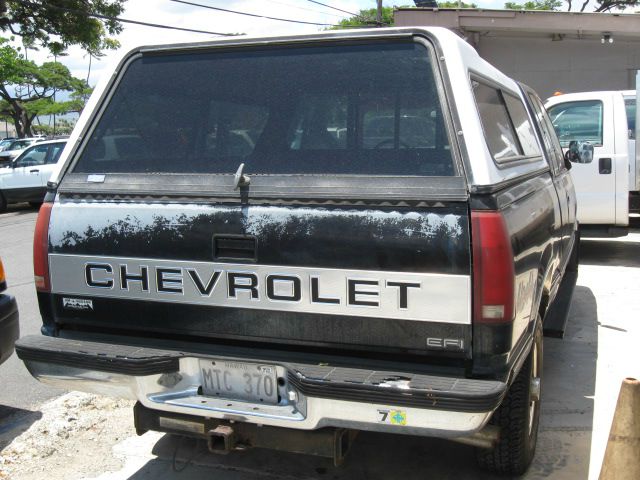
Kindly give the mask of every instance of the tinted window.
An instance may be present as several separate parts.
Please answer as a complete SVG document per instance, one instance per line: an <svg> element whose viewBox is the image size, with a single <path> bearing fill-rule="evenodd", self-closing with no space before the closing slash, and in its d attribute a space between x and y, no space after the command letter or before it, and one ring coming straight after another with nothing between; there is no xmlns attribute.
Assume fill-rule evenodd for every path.
<svg viewBox="0 0 640 480"><path fill-rule="evenodd" d="M629 139L635 139L636 131L636 99L632 97L631 98L627 97L625 100L625 106L627 119Z"/></svg>
<svg viewBox="0 0 640 480"><path fill-rule="evenodd" d="M283 174L454 175L453 164L428 49L415 43L380 43L367 45L283 48L226 52L208 52L145 56L132 62L128 68L74 168L74 172L160 172L233 174L242 161L246 173Z"/></svg>
<svg viewBox="0 0 640 480"><path fill-rule="evenodd" d="M496 162L500 163L515 157L519 157L523 155L522 149L517 139L502 95L499 90L476 81L473 81L473 85L476 101L489 150Z"/></svg>
<svg viewBox="0 0 640 480"><path fill-rule="evenodd" d="M529 118L524 105L521 99L508 94L502 94L519 141L522 148L522 153L526 156L540 156L541 152L537 141Z"/></svg>
<svg viewBox="0 0 640 480"><path fill-rule="evenodd" d="M595 145L602 145L603 137L603 106L601 101L577 101L575 102L568 102L555 105L549 108L548 112L560 142L563 147L568 147L570 141L575 140L579 142L587 141Z"/></svg>
<svg viewBox="0 0 640 480"><path fill-rule="evenodd" d="M562 149L560 145L550 120L539 98L535 95L529 95L530 102L533 107L549 158L553 165L555 170L559 171L565 168Z"/></svg>
<svg viewBox="0 0 640 480"><path fill-rule="evenodd" d="M65 143L56 143L50 145L50 149L49 156L47 160L48 165L49 164L53 164L57 163L65 146Z"/></svg>

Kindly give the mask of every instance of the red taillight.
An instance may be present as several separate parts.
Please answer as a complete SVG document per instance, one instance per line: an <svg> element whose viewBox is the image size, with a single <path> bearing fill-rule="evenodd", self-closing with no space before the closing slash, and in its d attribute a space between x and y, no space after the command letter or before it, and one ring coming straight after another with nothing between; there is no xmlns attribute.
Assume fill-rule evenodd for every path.
<svg viewBox="0 0 640 480"><path fill-rule="evenodd" d="M33 247L34 257L34 278L37 291L46 292L50 292L50 283L48 261L48 233L51 211L53 203L43 203L40 208L35 227Z"/></svg>
<svg viewBox="0 0 640 480"><path fill-rule="evenodd" d="M499 212L491 211L471 211L473 257L473 282L474 322L489 323L503 323L513 321L514 289L515 278L514 261L510 240L503 216Z"/></svg>

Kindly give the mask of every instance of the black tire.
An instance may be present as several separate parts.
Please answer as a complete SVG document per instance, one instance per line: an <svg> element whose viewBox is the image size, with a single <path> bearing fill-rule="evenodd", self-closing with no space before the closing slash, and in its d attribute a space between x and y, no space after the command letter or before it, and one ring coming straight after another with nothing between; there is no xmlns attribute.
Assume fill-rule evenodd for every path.
<svg viewBox="0 0 640 480"><path fill-rule="evenodd" d="M42 204L42 202L38 201L34 202L28 202L31 207L35 208L39 208Z"/></svg>
<svg viewBox="0 0 640 480"><path fill-rule="evenodd" d="M5 212L7 208L7 203L5 198L3 194L0 191L0 213Z"/></svg>
<svg viewBox="0 0 640 480"><path fill-rule="evenodd" d="M510 388L502 403L494 413L489 423L500 427L500 438L498 444L492 449L476 449L476 457L480 467L492 472L505 475L520 475L526 472L534 457L536 446L540 412L540 394L537 401L532 399L532 377L537 376L541 381L542 373L542 330L540 318L538 318L534 334L534 342L528 357Z"/></svg>

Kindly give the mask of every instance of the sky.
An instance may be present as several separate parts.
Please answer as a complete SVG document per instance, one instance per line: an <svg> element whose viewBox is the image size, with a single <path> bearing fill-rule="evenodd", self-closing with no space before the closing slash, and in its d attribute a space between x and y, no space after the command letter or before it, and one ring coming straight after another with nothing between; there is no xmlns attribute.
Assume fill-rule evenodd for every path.
<svg viewBox="0 0 640 480"><path fill-rule="evenodd" d="M121 18L194 29L217 32L244 33L252 36L309 33L323 29L324 27L269 20L216 11L166 0L127 0L124 13L120 15ZM350 15L304 0L187 0L195 3L257 14L312 22L334 24ZM94 87L98 80L109 71L112 64L119 55L138 45L165 43L176 43L186 41L203 41L219 37L207 34L191 33L127 24L123 24L124 29L116 38L121 44L119 51L107 51L105 56L98 60L93 58L89 83ZM75 46L68 50L66 57L59 57L58 61L65 64L76 77L86 79L89 63L89 59L85 52ZM362 9L375 8L376 0L318 0L322 3L355 13ZM485 8L501 8L506 0L476 0L477 4ZM41 49L37 52L29 52L29 58L39 63L54 59L47 56L47 52ZM383 6L391 6L395 3L402 5L414 5L412 0L393 1L384 1Z"/></svg>

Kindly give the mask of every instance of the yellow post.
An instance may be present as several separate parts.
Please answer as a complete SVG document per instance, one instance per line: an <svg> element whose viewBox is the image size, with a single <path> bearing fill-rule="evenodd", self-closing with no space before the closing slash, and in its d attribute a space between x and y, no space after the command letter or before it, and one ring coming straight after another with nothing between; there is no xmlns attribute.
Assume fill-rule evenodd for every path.
<svg viewBox="0 0 640 480"><path fill-rule="evenodd" d="M606 449L599 480L640 480L640 381L633 378L626 378L622 383Z"/></svg>

